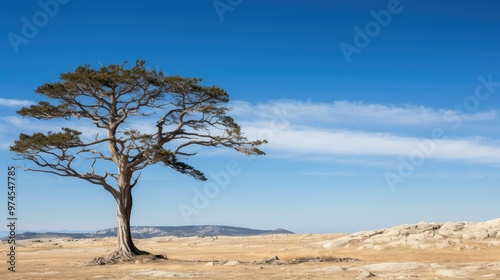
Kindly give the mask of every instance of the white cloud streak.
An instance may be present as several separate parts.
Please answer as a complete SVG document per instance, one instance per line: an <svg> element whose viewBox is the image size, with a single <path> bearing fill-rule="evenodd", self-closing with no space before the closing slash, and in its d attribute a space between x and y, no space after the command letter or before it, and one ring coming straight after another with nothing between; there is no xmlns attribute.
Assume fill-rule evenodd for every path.
<svg viewBox="0 0 500 280"><path fill-rule="evenodd" d="M242 102L235 102L235 115L244 116L243 129L248 136L253 139L267 138L271 142L263 148L272 154L298 157L309 159L313 158L320 159L330 158L334 160L344 162L351 159L357 162L361 159L384 164L380 159L406 157L417 154L422 155L427 159L494 164L500 163L500 141L474 136L456 139L451 139L443 135L433 137L430 129L428 137L416 136L410 136L418 124L434 124L436 128L444 122L443 118L451 114L457 116L459 112L443 109L438 110L420 106L389 107L384 105L356 103L342 101L331 104L322 104L304 103L292 101L280 101L256 105ZM399 125L406 125L403 136L393 132L370 132L362 129L342 128L333 128L336 122L346 119L352 122L357 122L366 128L370 128L376 123ZM467 121L493 121L496 117L495 111L466 114Z"/></svg>
<svg viewBox="0 0 500 280"><path fill-rule="evenodd" d="M233 112L249 139L267 139L271 142L262 148L270 155L293 157L300 160L334 160L342 163L368 165L387 165L387 160L411 155L423 151L427 159L494 164L500 163L500 139L489 139L472 135L465 138L449 138L445 136L432 138L430 130L428 137L412 136L413 129L419 124L436 125L431 127L437 127L444 122L443 118L448 114L458 116L459 112L446 109L434 109L421 106L389 106L377 104L365 104L358 102L341 101L330 104L281 100L258 105L237 101L232 104ZM59 131L61 126L71 127L83 132L83 136L93 139L99 130L89 123L77 122L49 122L33 120L14 116L2 117L4 130L13 133L17 131ZM497 113L492 111L467 114L467 121L483 122L495 120ZM386 129L385 132L370 131L376 124L389 124L399 126L404 125L404 136ZM129 125L142 130L153 131L155 126L146 119ZM338 122L353 124L336 128Z"/></svg>
<svg viewBox="0 0 500 280"><path fill-rule="evenodd" d="M62 127L68 127L82 132L82 139L92 141L97 134L104 135L102 129L98 129L91 123L87 121L73 119L71 122L62 120L53 120L49 121L17 116L6 116L0 118L3 123L4 130L9 133L17 139L17 135L20 133L46 132L50 131L55 132L60 132ZM1 147L5 147L5 145L0 145Z"/></svg>
<svg viewBox="0 0 500 280"><path fill-rule="evenodd" d="M435 109L422 106L408 105L399 107L380 104L366 104L361 102L338 101L331 103L318 103L304 102L289 100L281 100L257 105L252 105L246 102L239 101L233 102L233 113L237 116L247 116L252 115L258 118L270 119L277 118L296 123L300 123L312 121L318 121L343 124L354 124L358 123L386 125L419 125L436 124L450 122L458 118L470 121L483 121L496 119L497 115L495 111L491 111L469 113L448 109Z"/></svg>
<svg viewBox="0 0 500 280"><path fill-rule="evenodd" d="M11 107L16 107L29 106L35 104L35 102L28 100L10 99L0 98L0 106Z"/></svg>

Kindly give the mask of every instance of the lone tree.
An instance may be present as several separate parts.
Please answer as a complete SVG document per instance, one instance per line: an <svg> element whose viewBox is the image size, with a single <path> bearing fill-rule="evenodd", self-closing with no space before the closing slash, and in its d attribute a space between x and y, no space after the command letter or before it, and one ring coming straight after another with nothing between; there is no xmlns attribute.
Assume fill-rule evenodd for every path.
<svg viewBox="0 0 500 280"><path fill-rule="evenodd" d="M10 150L17 153L19 159L30 160L35 168L24 168L31 171L50 173L60 176L78 178L102 187L111 194L116 201L118 221L117 227L118 243L117 249L106 258L95 259L100 263L109 263L131 260L140 255L151 254L140 250L134 244L131 236L130 221L132 206L132 190L137 183L140 176L137 172L151 165L161 164L201 181L208 180L203 173L186 163L184 159L196 155L193 146L227 147L247 155L264 155L258 148L266 140L250 141L242 135L240 127L227 113L228 94L220 87L200 85L201 79L175 76L166 76L160 71L146 70L144 61L138 61L131 69L125 69L125 63L118 65L112 64L96 70L87 65L78 67L74 72L65 73L60 75L61 82L48 83L38 87L35 91L49 98L52 102L42 101L37 105L22 108L17 113L21 115L46 120L57 118L69 120L73 117L90 120L99 132L91 140L85 141L80 136L82 132L69 128L62 128L61 132L35 133L31 135L21 134ZM147 121L154 123L145 132L131 127L134 121ZM116 171L106 170L98 170L97 164L108 162L117 167ZM84 170L75 158L83 156L89 164Z"/></svg>

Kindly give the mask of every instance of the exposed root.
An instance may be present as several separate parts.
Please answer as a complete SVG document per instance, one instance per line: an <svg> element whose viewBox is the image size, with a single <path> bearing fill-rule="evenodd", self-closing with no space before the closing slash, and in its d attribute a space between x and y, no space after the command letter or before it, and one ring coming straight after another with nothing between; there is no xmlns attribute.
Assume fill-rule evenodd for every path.
<svg viewBox="0 0 500 280"><path fill-rule="evenodd" d="M167 257L163 255L154 255L148 252L143 251L139 251L139 254L134 254L130 252L125 252L122 250L117 250L113 252L113 253L106 257L98 257L85 264L90 266L93 265L107 265L119 263L124 262L134 262L138 261L143 262L152 261L158 259L167 259Z"/></svg>

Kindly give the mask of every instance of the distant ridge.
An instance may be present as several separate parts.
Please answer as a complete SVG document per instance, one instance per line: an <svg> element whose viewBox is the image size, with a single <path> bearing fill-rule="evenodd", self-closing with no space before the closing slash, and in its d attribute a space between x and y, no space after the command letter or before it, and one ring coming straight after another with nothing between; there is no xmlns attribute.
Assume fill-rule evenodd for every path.
<svg viewBox="0 0 500 280"><path fill-rule="evenodd" d="M284 234L295 234L292 232L284 229L266 230L261 230L238 227L205 225L198 226L135 226L131 227L132 237L137 239L167 236L185 237L200 236L246 236L261 235ZM47 232L43 233L31 232L27 232L17 235L15 239L51 238L72 238L76 239L87 238L94 238L115 237L117 234L117 227L97 231L95 234L89 233L67 233Z"/></svg>
<svg viewBox="0 0 500 280"><path fill-rule="evenodd" d="M136 226L131 228L133 238L147 238L163 236L192 237L190 236L245 236L258 235L281 234L292 234L294 233L284 229L266 230L261 230L238 227L224 226L200 225L202 226ZM116 228L108 229L97 231L96 235L109 236L117 236Z"/></svg>

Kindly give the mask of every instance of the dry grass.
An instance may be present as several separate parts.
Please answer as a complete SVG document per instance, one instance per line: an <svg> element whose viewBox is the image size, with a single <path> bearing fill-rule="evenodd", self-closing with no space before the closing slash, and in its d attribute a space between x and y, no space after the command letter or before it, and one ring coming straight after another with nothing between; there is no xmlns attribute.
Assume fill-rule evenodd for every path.
<svg viewBox="0 0 500 280"><path fill-rule="evenodd" d="M168 277L181 276L202 279L354 279L358 272L345 272L334 277L328 273L312 271L316 269L331 266L341 266L346 267L385 262L410 262L443 263L453 268L467 263L485 263L498 261L500 254L500 246L487 246L483 244L474 244L478 250L459 250L455 248L439 249L418 249L396 248L379 251L373 250L356 250L356 248L341 248L325 249L315 243L333 239L339 235L273 235L254 237L184 238L156 238L137 241L138 247L156 254L165 254L169 261L157 261L142 263L126 263L108 266L84 266L83 264L99 256L105 256L114 250L116 239L112 238L92 240L65 241L61 239L41 240L44 242L19 241L17 272L8 274L6 262L1 263L0 279L156 279ZM282 260L304 259L320 257L324 260L338 258L354 258L362 260L357 262L308 262L291 265L255 265L250 262L276 257ZM231 260L240 261L241 265L231 266L218 265L206 266L210 261ZM421 279L436 279L427 268L413 272ZM6 254L6 246L2 246L2 256Z"/></svg>

